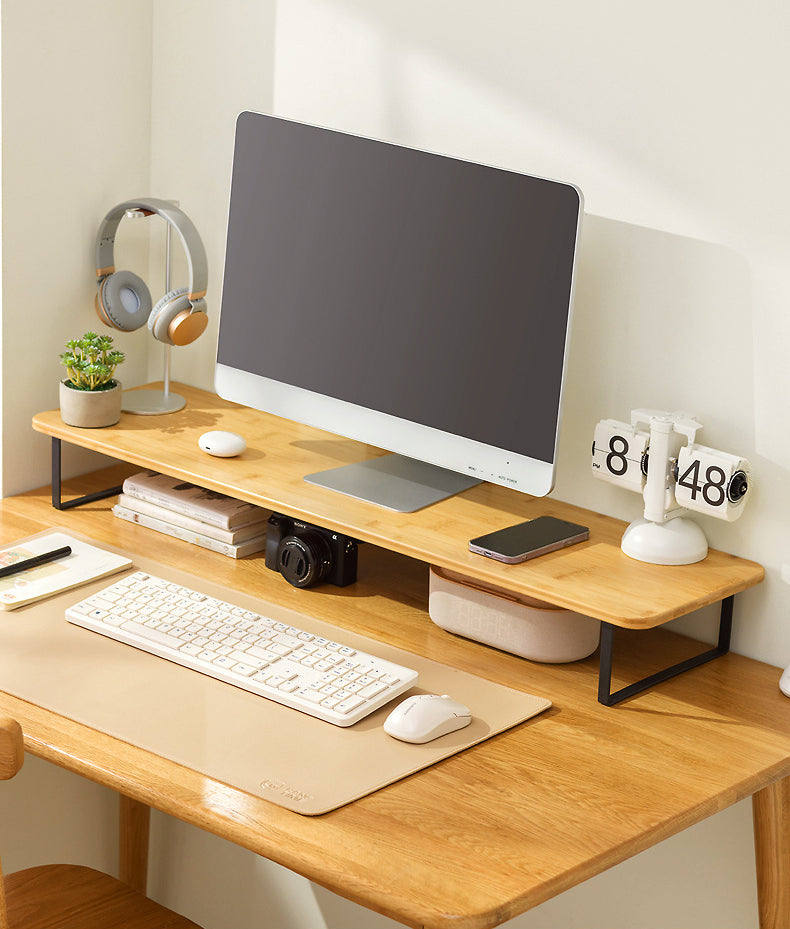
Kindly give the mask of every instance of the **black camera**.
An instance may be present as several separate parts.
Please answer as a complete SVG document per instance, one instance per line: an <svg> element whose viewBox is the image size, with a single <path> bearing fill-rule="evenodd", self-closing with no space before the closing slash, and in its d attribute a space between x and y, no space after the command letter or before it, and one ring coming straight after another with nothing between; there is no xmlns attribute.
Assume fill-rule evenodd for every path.
<svg viewBox="0 0 790 929"><path fill-rule="evenodd" d="M346 586L356 581L358 542L348 536L275 513L268 519L265 552L265 567L278 572L294 587L305 588L325 582L340 586Z"/></svg>

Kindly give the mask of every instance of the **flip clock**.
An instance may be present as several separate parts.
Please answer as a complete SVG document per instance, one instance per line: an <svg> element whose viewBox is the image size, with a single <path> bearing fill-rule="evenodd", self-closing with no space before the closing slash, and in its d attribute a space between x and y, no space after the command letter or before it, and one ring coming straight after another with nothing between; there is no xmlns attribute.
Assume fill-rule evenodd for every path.
<svg viewBox="0 0 790 929"><path fill-rule="evenodd" d="M634 559L657 564L690 564L704 559L709 548L703 529L685 515L691 511L729 521L739 518L752 489L751 466L745 458L696 443L696 435L703 425L688 413L645 409L632 410L630 423L609 419L600 420L595 429L592 450L592 472L597 477L629 490L641 493L644 500L644 517L628 525L621 543L622 550Z"/></svg>

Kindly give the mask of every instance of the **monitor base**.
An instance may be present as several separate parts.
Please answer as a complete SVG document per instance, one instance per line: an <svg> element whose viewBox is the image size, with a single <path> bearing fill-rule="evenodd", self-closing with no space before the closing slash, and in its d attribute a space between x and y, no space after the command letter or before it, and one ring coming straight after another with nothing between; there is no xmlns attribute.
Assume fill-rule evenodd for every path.
<svg viewBox="0 0 790 929"><path fill-rule="evenodd" d="M327 470L304 476L306 481L397 512L413 512L481 483L479 479L473 478L404 456L389 454L382 457Z"/></svg>

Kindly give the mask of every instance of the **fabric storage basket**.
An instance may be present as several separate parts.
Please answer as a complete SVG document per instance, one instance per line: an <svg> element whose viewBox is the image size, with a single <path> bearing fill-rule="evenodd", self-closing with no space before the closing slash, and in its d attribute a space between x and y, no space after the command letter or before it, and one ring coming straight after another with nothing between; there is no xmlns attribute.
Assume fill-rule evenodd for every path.
<svg viewBox="0 0 790 929"><path fill-rule="evenodd" d="M587 657L597 648L600 636L600 621L521 595L439 568L430 566L429 614L432 621L447 631L493 646L531 660L550 663L572 662Z"/></svg>

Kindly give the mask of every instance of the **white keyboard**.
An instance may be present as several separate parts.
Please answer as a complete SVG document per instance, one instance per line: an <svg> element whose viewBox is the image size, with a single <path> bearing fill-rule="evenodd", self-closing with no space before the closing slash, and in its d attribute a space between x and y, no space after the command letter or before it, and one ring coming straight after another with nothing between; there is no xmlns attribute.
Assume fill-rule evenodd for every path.
<svg viewBox="0 0 790 929"><path fill-rule="evenodd" d="M417 681L417 672L350 647L146 573L137 571L65 610L68 621L339 726L351 726L412 686Z"/></svg>

